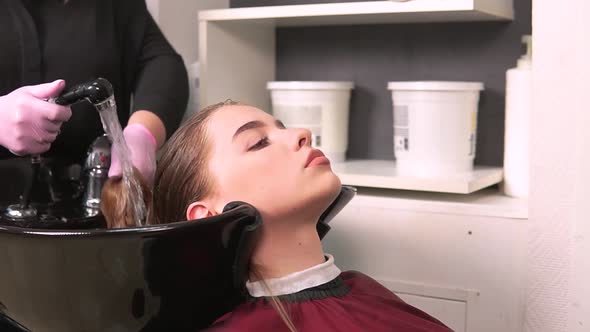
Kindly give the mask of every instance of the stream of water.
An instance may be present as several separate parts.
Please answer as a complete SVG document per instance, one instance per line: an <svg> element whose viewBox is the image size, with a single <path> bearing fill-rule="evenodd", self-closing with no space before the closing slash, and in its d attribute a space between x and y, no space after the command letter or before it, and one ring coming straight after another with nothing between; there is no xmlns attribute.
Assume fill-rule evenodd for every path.
<svg viewBox="0 0 590 332"><path fill-rule="evenodd" d="M144 199L142 189L138 179L134 176L133 167L131 159L131 154L125 141L120 123L117 114L116 104L113 97L112 106L99 112L104 129L111 141L113 145L117 145L117 156L121 164L122 172L122 179L126 195L120 199L124 200L124 205L126 209L131 206L134 213L135 223L137 227L144 225L146 221L147 209Z"/></svg>

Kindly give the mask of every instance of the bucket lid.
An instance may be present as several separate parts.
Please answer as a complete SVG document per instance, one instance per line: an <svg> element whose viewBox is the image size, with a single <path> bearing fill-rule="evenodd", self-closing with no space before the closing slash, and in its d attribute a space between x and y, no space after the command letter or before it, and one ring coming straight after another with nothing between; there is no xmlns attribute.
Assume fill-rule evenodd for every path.
<svg viewBox="0 0 590 332"><path fill-rule="evenodd" d="M472 82L450 81L400 81L396 82L389 82L387 86L388 90L400 90L425 91L453 91L476 90L480 91L484 89L484 84L481 82Z"/></svg>
<svg viewBox="0 0 590 332"><path fill-rule="evenodd" d="M350 81L272 81L267 83L267 89L272 90L349 90L354 88L354 83Z"/></svg>

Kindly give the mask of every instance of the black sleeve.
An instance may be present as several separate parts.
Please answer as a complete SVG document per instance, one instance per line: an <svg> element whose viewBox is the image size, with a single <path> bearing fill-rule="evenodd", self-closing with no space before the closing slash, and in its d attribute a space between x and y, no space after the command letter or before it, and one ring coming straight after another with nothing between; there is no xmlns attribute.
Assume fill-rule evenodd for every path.
<svg viewBox="0 0 590 332"><path fill-rule="evenodd" d="M159 116L165 126L167 138L177 129L186 109L188 98L188 79L186 69L180 55L176 53L164 36L148 11L144 1L138 1L138 9L137 14L145 17L142 31L138 31L142 36L131 36L135 38L140 37L139 51L137 56L135 78L133 111L140 110L148 110Z"/></svg>

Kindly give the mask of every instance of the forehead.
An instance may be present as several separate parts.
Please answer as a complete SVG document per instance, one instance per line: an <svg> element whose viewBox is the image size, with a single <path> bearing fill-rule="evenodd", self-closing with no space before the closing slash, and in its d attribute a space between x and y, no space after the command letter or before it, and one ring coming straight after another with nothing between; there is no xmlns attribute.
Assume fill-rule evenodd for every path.
<svg viewBox="0 0 590 332"><path fill-rule="evenodd" d="M232 135L238 128L247 122L255 120L262 121L268 123L274 122L274 117L267 113L255 107L247 105L228 105L220 108L212 115L210 122L210 129L216 130L231 131Z"/></svg>

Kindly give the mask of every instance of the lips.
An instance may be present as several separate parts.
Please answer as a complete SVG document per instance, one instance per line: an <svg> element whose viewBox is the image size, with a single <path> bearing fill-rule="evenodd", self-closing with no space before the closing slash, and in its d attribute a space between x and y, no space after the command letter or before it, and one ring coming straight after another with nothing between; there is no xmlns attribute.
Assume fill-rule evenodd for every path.
<svg viewBox="0 0 590 332"><path fill-rule="evenodd" d="M328 164L330 163L328 158L322 153L322 151L316 149L312 149L309 154L306 160L305 167L306 168L318 165L324 164Z"/></svg>

